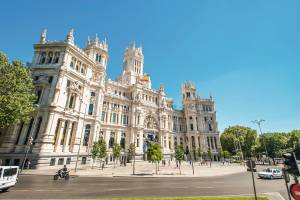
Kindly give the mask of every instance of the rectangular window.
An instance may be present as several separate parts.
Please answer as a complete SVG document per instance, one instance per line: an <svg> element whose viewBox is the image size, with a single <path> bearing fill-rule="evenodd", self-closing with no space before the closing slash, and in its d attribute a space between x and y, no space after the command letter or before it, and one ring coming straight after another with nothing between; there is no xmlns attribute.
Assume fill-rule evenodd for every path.
<svg viewBox="0 0 300 200"><path fill-rule="evenodd" d="M128 116L126 115L122 115L122 124L124 125L128 125Z"/></svg>
<svg viewBox="0 0 300 200"><path fill-rule="evenodd" d="M92 115L93 113L93 109L94 105L93 104L89 104L88 115Z"/></svg>
<svg viewBox="0 0 300 200"><path fill-rule="evenodd" d="M82 157L82 161L81 164L84 165L86 164L87 158L86 157Z"/></svg>
<svg viewBox="0 0 300 200"><path fill-rule="evenodd" d="M64 163L64 158L59 158L58 163L58 165L63 165Z"/></svg>
<svg viewBox="0 0 300 200"><path fill-rule="evenodd" d="M69 104L68 108L71 108L69 109L73 108L75 95L73 94L72 94L69 100Z"/></svg>
<svg viewBox="0 0 300 200"><path fill-rule="evenodd" d="M71 157L68 157L66 161L66 164L70 164L71 162Z"/></svg>
<svg viewBox="0 0 300 200"><path fill-rule="evenodd" d="M50 166L55 166L56 159L55 158L51 158L50 162Z"/></svg>
<svg viewBox="0 0 300 200"><path fill-rule="evenodd" d="M83 142L83 146L88 146L90 134L91 125L87 124L89 125L86 125L84 135Z"/></svg>
<svg viewBox="0 0 300 200"><path fill-rule="evenodd" d="M14 159L14 166L19 166L20 164L20 159ZM0 175L1 177L1 172Z"/></svg>
<svg viewBox="0 0 300 200"><path fill-rule="evenodd" d="M18 170L18 168L11 168L7 169L4 169L3 176L3 177L7 177L16 175Z"/></svg>
<svg viewBox="0 0 300 200"><path fill-rule="evenodd" d="M51 84L53 80L53 76L50 76L48 79L48 83Z"/></svg>
<svg viewBox="0 0 300 200"><path fill-rule="evenodd" d="M112 113L112 115L111 122L115 124L117 119L117 114L116 113Z"/></svg>
<svg viewBox="0 0 300 200"><path fill-rule="evenodd" d="M102 112L101 117L101 121L104 122L106 113L103 111Z"/></svg>
<svg viewBox="0 0 300 200"><path fill-rule="evenodd" d="M193 124L190 124L190 130L193 131Z"/></svg>

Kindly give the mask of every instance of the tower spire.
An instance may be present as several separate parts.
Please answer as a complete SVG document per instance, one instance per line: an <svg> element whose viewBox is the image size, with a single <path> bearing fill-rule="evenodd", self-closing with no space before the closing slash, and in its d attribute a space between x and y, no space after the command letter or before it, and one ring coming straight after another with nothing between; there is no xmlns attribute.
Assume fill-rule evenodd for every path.
<svg viewBox="0 0 300 200"><path fill-rule="evenodd" d="M88 36L87 39L87 46L91 44L90 36Z"/></svg>
<svg viewBox="0 0 300 200"><path fill-rule="evenodd" d="M74 44L74 29L71 29L68 34L66 38L66 42L72 44Z"/></svg>
<svg viewBox="0 0 300 200"><path fill-rule="evenodd" d="M99 40L97 32L94 40L94 44L97 46L99 46Z"/></svg>
<svg viewBox="0 0 300 200"><path fill-rule="evenodd" d="M40 41L41 44L45 44L46 42L46 37L47 31L45 28L41 34Z"/></svg>

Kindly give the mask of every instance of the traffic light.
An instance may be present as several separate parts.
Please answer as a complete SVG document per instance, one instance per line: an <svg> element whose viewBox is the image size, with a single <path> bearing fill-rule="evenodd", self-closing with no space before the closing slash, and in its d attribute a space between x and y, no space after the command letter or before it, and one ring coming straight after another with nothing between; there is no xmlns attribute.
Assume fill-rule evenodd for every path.
<svg viewBox="0 0 300 200"><path fill-rule="evenodd" d="M299 170L297 165L297 161L294 155L292 154L294 153L285 153L287 154L283 154L285 168L287 173L291 174L293 176L300 176Z"/></svg>

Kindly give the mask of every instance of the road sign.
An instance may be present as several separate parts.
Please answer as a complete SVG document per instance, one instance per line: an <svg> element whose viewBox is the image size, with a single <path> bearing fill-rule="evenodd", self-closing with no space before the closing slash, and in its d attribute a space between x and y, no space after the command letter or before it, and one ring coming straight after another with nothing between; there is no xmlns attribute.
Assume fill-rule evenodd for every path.
<svg viewBox="0 0 300 200"><path fill-rule="evenodd" d="M295 184L297 183L293 184L290 186L290 192L294 199L296 200L300 200L300 184Z"/></svg>
<svg viewBox="0 0 300 200"><path fill-rule="evenodd" d="M255 162L252 160L247 160L246 164L249 169L254 169L256 166ZM250 164L250 162L251 162L251 163Z"/></svg>

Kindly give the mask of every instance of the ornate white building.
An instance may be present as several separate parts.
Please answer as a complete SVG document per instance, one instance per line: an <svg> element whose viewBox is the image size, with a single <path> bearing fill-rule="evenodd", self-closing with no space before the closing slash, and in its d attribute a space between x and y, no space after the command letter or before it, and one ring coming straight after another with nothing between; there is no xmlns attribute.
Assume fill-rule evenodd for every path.
<svg viewBox="0 0 300 200"><path fill-rule="evenodd" d="M112 161L111 148L114 143L119 143L123 149L123 155L127 152L128 148L131 143L135 144L137 157L141 159L147 145L146 141L157 141L161 146L166 160L174 153L175 146L182 144L187 152L200 148L202 152L213 151L214 159L218 159L218 151L221 147L217 127L216 115L213 98L205 99L199 97L193 84L182 84L182 110L175 110L171 99L166 96L163 85L157 90L152 89L150 76L144 73L144 55L141 47L136 47L132 42L124 53L122 74L114 81L106 78L106 70L108 58L108 47L105 40L101 41L97 37L92 41L88 38L86 46L83 50L75 45L73 31L72 29L63 41L46 41L46 30L41 35L40 42L34 45L34 54L31 66L32 74L38 98L36 102L36 110L28 122L22 122L5 130L1 130L0 141L0 157L5 165L20 165L27 150L31 165L36 167L61 165L66 164L75 164L79 152L79 164L87 164L91 160L90 153L93 143L102 137L106 142L108 150L108 161Z"/></svg>

